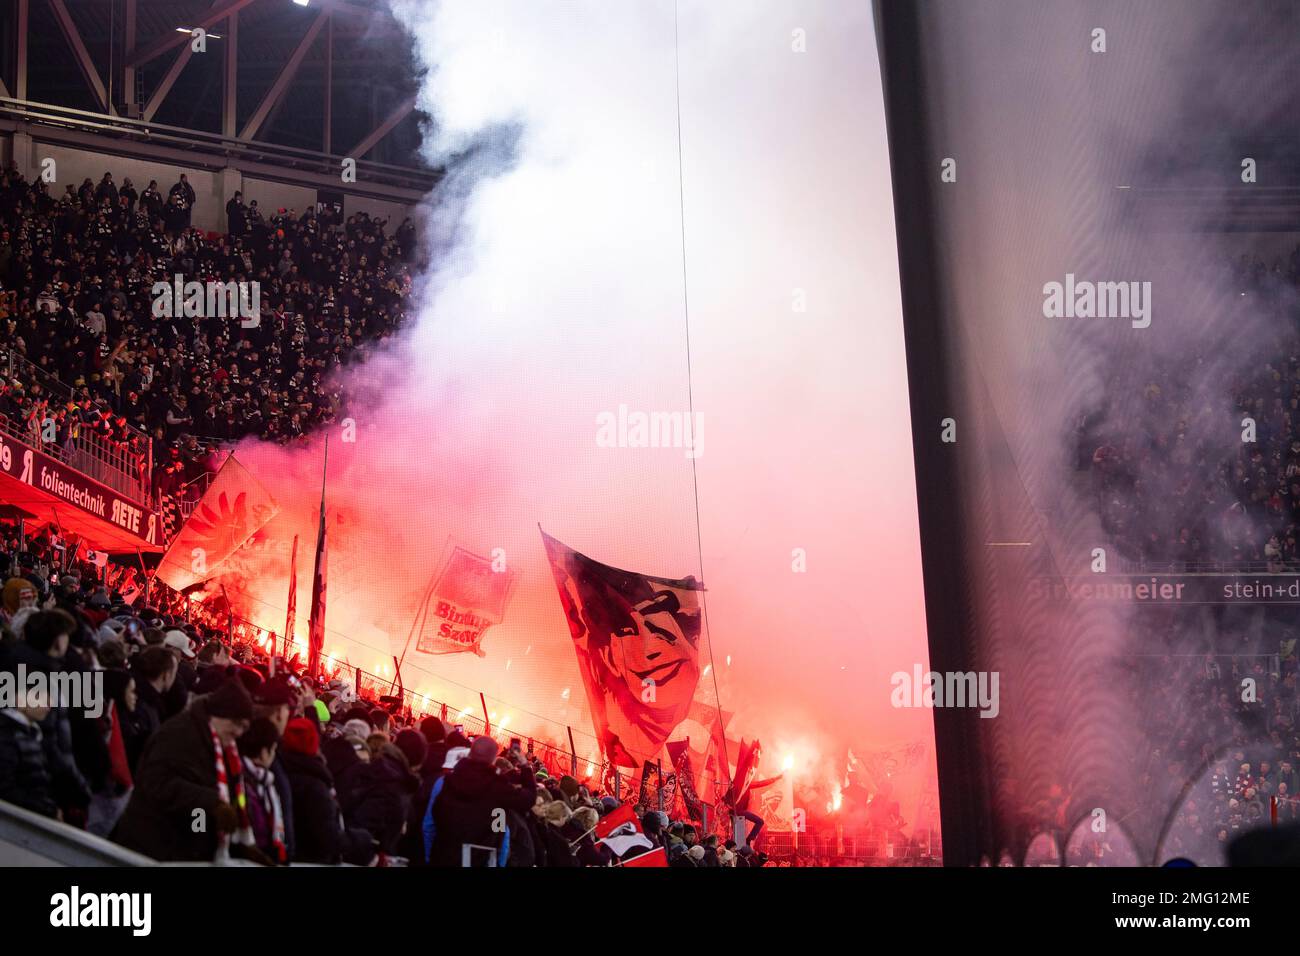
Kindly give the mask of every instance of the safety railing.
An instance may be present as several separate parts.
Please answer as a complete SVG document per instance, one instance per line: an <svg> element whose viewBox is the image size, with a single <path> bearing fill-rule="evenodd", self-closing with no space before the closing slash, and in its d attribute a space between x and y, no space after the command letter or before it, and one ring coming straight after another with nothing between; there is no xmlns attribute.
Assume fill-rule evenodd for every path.
<svg viewBox="0 0 1300 956"><path fill-rule="evenodd" d="M1117 566L1120 573L1129 574L1300 574L1300 561L1285 561L1281 559L1260 561L1177 561L1155 562L1150 561L1122 562Z"/></svg>
<svg viewBox="0 0 1300 956"><path fill-rule="evenodd" d="M289 171L294 170L332 175L335 179L343 157L311 150L254 140L245 140L200 130L171 126L155 122L91 112L67 107L0 96L0 117L12 121L49 127L52 132L70 130L134 142L147 147L168 147L194 154L197 166L204 165L216 169L228 165L231 156L252 162L263 163ZM357 163L359 183L377 183L423 193L429 192L442 177L444 170L393 165L364 160Z"/></svg>
<svg viewBox="0 0 1300 956"><path fill-rule="evenodd" d="M53 419L42 413L20 421L0 414L0 427L6 434L35 448L121 494L141 503L149 502L152 466L152 439L143 432L129 425L121 427L122 437L119 441L96 433L91 426L78 421L66 428L63 441L57 440ZM67 404L74 400L74 391L56 377L44 371L13 349L2 349L0 353L0 364L10 382L18 382L29 388L39 384L46 397L46 401ZM78 409L71 409L69 415L79 415Z"/></svg>

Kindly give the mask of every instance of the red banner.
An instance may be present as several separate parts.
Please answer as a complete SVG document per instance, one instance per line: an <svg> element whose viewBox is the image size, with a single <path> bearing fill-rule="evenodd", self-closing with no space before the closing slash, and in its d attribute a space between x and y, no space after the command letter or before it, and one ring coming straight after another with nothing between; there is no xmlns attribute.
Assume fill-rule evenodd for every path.
<svg viewBox="0 0 1300 956"><path fill-rule="evenodd" d="M501 621L514 584L515 572L506 567L503 559L484 558L458 546L454 546L429 594L425 600L416 647L416 652L434 655L465 652L486 656L481 646L486 629Z"/></svg>
<svg viewBox="0 0 1300 956"><path fill-rule="evenodd" d="M232 455L226 461L190 517L171 542L156 573L157 577L175 590L182 591L211 577L218 567L279 511L278 505L266 490Z"/></svg>
<svg viewBox="0 0 1300 956"><path fill-rule="evenodd" d="M609 761L620 766L638 768L647 760L653 761L668 738L691 711L702 668L700 659L701 619L699 597L702 586L694 578L670 579L616 569L579 553L543 532L542 536L578 658L597 734Z"/></svg>

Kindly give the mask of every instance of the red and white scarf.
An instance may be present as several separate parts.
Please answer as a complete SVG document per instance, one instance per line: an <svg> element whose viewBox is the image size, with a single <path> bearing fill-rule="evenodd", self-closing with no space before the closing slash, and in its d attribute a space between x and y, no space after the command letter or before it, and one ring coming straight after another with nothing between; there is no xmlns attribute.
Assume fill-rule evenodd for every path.
<svg viewBox="0 0 1300 956"><path fill-rule="evenodd" d="M248 816L242 776L242 765L237 749L233 744L223 745L218 734L213 729L212 738L214 747L218 797L219 801L230 805L237 811L238 825L234 834L218 833L218 859L228 856L231 843L251 846L256 844ZM233 793L227 773L227 765L234 778Z"/></svg>
<svg viewBox="0 0 1300 956"><path fill-rule="evenodd" d="M274 772L250 762L246 769L253 793L253 798L258 800L266 809L271 822L271 856L276 863L283 864L287 862L287 848L285 842L285 833L283 811L276 786Z"/></svg>

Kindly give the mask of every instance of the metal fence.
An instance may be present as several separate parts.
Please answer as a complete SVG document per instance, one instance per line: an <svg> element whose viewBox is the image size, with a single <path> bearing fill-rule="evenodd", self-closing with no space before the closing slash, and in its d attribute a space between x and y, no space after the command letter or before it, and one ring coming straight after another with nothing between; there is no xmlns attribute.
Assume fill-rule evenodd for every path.
<svg viewBox="0 0 1300 956"><path fill-rule="evenodd" d="M511 713L528 715L538 721L554 724L555 732L546 738L495 725L489 727L480 706L458 707L398 685L397 677L382 677L346 662L326 658L321 664L322 676L350 681L358 695L373 704L381 697L399 697L401 712L416 721L428 716L439 716L449 727L459 725L466 736L489 735L504 749L515 736L542 761L550 774L571 774L623 799L636 799L640 772L618 767L602 759L590 759L582 754L602 753L594 735L554 722L503 701L496 701ZM237 615L214 613L197 599L186 598L155 579L151 584L152 604L158 605L183 600L187 617L208 627L227 632L233 644L256 648L256 653L292 661L297 654L300 664L307 661L309 649L305 640L296 637L286 642L285 637ZM707 829L725 834L729 815L718 799L727 782L710 778L700 795L707 810ZM674 768L663 767L665 780L670 780ZM570 733L576 745L571 750L566 744ZM655 794L661 781L655 780L650 793Z"/></svg>
<svg viewBox="0 0 1300 956"><path fill-rule="evenodd" d="M779 865L802 866L830 865L889 866L937 866L941 864L942 846L939 830L928 827L908 835L887 832L877 828L833 824L796 833L789 831L763 831L757 841L757 846Z"/></svg>

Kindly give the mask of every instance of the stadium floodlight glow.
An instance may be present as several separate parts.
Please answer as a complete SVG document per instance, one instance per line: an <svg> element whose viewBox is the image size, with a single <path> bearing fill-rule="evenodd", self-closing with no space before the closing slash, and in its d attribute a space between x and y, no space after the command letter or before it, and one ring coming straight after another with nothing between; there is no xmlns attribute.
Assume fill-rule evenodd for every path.
<svg viewBox="0 0 1300 956"><path fill-rule="evenodd" d="M175 30L182 33L189 34L193 33L194 28L189 28L178 26ZM214 33L206 33L205 35L207 39L222 39L222 36Z"/></svg>
<svg viewBox="0 0 1300 956"><path fill-rule="evenodd" d="M297 5L304 6L308 6L310 0L292 0Z"/></svg>

